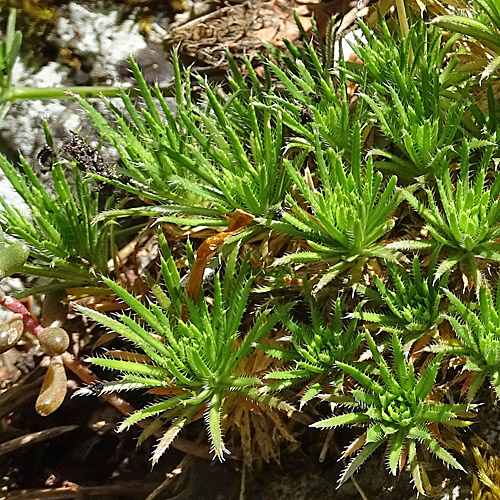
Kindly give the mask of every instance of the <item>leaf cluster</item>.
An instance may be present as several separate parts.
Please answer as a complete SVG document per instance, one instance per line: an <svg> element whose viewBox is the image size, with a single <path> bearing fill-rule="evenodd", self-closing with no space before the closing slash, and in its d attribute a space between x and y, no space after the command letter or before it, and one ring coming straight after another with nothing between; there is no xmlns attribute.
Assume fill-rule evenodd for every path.
<svg viewBox="0 0 500 500"><path fill-rule="evenodd" d="M360 387L351 391L351 396L343 399L342 403L354 407L355 411L331 417L313 424L313 427L332 428L344 425L363 424L368 426L364 435L345 452L344 456L353 453L353 448L361 449L342 474L340 484L346 481L376 449L385 444L387 448L388 466L393 475L408 461L418 491L424 491L422 475L426 473L417 459L417 444L426 447L439 458L453 467L462 470L462 466L456 460L438 441L430 429L430 424L440 424L456 426L468 426L471 422L460 419L460 415L471 407L466 404L444 404L431 402L429 398L443 355L438 355L430 361L421 377L416 377L414 363L406 361L397 333L392 335L393 369L380 353L377 345L370 335L366 333L365 337L377 369L377 376L369 376L365 370L338 361L337 366L354 379Z"/></svg>
<svg viewBox="0 0 500 500"><path fill-rule="evenodd" d="M441 251L445 255L437 267L435 275L437 279L460 262L465 262L474 283L479 286L482 281L481 273L476 258L498 261L500 259L499 246L497 239L500 235L500 204L498 197L500 190L500 177L496 177L492 183L487 181L488 166L493 152L492 148L486 149L474 179L470 180L469 153L468 143L463 143L461 167L456 184L452 180L452 176L448 168L443 168L441 176L436 180L439 197L437 201L431 189L426 188L427 206L408 190L405 190L405 196L411 206L421 215L432 238L431 240L407 241L396 242L391 246L400 249L431 249L438 255Z"/></svg>
<svg viewBox="0 0 500 500"><path fill-rule="evenodd" d="M111 224L95 224L94 220L99 212L99 194L75 164L64 167L59 160L51 170L52 185L49 189L42 183L28 163L22 157L20 161L22 172L18 171L5 157L0 155L0 167L6 177L32 212L26 215L21 209L10 206L4 199L0 199L0 203L3 209L0 213L0 224L11 242L19 240L30 248L30 258L19 271L35 276L50 278L50 283L27 291L28 295L47 291L97 283L101 274L108 274L108 261L112 255L113 233ZM107 202L110 206L113 202L111 197Z"/></svg>
<svg viewBox="0 0 500 500"><path fill-rule="evenodd" d="M293 236L299 236L306 239L313 251L290 254L279 259L276 265L298 262L325 260L335 261L322 280L324 284L342 270L361 259L376 257L395 259L398 254L377 243L383 236L394 227L394 221L389 217L398 205L400 199L396 189L397 178L393 176L385 183L382 173L374 170L373 162L369 157L363 170L361 160L361 135L359 127L354 130L351 169L346 169L340 156L332 150L323 151L317 142L316 147L316 156L318 171L318 185L308 183L304 176L300 174L291 162L286 162L287 170L298 190L310 208L306 209L292 196L287 197L291 210L285 213L280 222L271 222L271 228Z"/></svg>
<svg viewBox="0 0 500 500"><path fill-rule="evenodd" d="M448 290L444 290L454 309L444 316L452 326L458 338L458 343L453 339L443 344L430 346L430 350L443 352L466 357L466 367L474 375L467 388L467 398L471 402L489 375L492 387L500 398L500 322L499 309L500 302L497 297L495 301L490 290L483 286L479 289L479 304L467 304Z"/></svg>
<svg viewBox="0 0 500 500"><path fill-rule="evenodd" d="M428 266L430 271L428 276L424 276L417 256L412 261L412 272L410 276L403 268L387 262L388 277L392 282L392 287L387 286L377 275L374 279L376 291L361 284L356 284L356 290L378 305L387 309L385 313L362 311L353 312L353 316L376 325L386 332L397 335L405 343L412 343L426 334L432 335L442 319L440 308L443 295L442 288L446 281L446 275L440 280L436 280L432 263Z"/></svg>
<svg viewBox="0 0 500 500"><path fill-rule="evenodd" d="M149 418L154 418L143 431L142 440L154 433L166 422L173 421L172 425L164 434L153 456L153 462L157 461L183 427L199 413L204 413L214 454L221 460L228 451L224 445L221 422L226 399L238 393L258 403L290 411L291 407L278 399L260 392L261 379L238 374L239 363L254 350L256 345L277 323L277 316L266 310L261 313L247 332L243 333L241 324L253 281L249 273L248 258L244 259L237 271L237 252L233 252L227 263L224 278L216 274L214 280L213 304L210 308L202 293L196 302L185 296L186 318L168 315L173 305L178 314L183 307L178 299L185 298L180 286L180 278L172 258L167 249L167 257L162 259L162 272L167 288L166 292L160 288L154 288L155 301L145 305L111 280L106 280L107 285L138 315L138 321L123 313L117 320L80 306L80 312L118 333L141 348L148 357L139 362L108 357L94 357L89 360L95 365L124 372L122 380L104 384L100 392L153 388L165 388L172 396L133 413L119 426L120 431ZM168 248L164 239L163 248Z"/></svg>
<svg viewBox="0 0 500 500"><path fill-rule="evenodd" d="M140 422L145 427L140 443L169 423L152 457L155 463L185 426L204 415L214 455L222 459L228 451L223 437L230 409L245 404L260 415L274 415L273 411L293 412L293 402L299 399L301 412L311 410L318 399L331 402L335 415L314 424L317 428L364 427L364 431L343 455L356 454L339 481L345 482L377 448L385 446L392 474L408 465L420 493L429 485L422 458L430 452L453 468L462 469L439 432L440 426L467 427L471 401L488 376L496 389L499 385L498 315L483 268L498 274L500 228L497 129L495 94L489 85L487 112L473 99L473 78L459 66L459 55L452 53L461 36L446 37L438 27L419 21L411 25L406 36L381 18L375 31L360 23L362 33L352 48L363 64L344 61L332 24L323 41L314 26L312 38L299 26L303 40L282 52L269 48L259 73L246 56L241 67L228 53L230 73L226 82L217 84L181 68L178 55L173 53L175 103L159 87L149 87L132 59L140 100L121 89L120 102L104 99L108 115L79 99L102 138L115 147L120 157L116 176L85 172L57 160L51 170L52 187L45 188L25 160L21 160L21 172L1 157L0 167L32 211L29 217L1 201L0 222L11 246L0 250L0 273L6 275L18 270L53 280L25 294L103 282L124 304L117 318L77 305L79 312L117 333L142 352L113 351L89 358L94 365L123 373L121 378L79 392L98 394L142 388L161 397L124 419L120 431ZM116 257L116 220L145 216L159 228L159 258L135 276L145 281L142 296L123 289L119 280L130 271ZM465 358L465 368L474 375L466 404L460 404L450 388L450 403L441 403L436 381L445 355ZM301 286L309 311L306 320L294 317L295 298L283 306L287 291L275 283ZM111 198L102 212L94 182L105 182L128 193L128 198L118 207ZM405 354L417 339L421 344L430 336L437 341L426 350L438 352L417 363ZM25 243L30 247L29 261L6 265L5 260ZM480 300L469 306L463 295L470 277ZM241 210L251 222L237 230L227 222ZM119 232L126 244L138 241L139 226ZM256 356L267 356L260 370L247 368ZM458 338L444 341L443 330L450 323ZM273 299L261 306L257 297L264 287ZM191 285L193 277L200 280L202 293L193 294ZM115 280L107 268L109 259L115 259ZM219 270L209 260L220 250ZM347 283L363 296L345 294ZM362 330L385 332L372 336Z"/></svg>
<svg viewBox="0 0 500 500"><path fill-rule="evenodd" d="M310 312L310 324L294 320L290 314L295 303L282 308L278 313L283 326L290 332L291 350L262 344L258 346L272 357L292 363L293 368L271 372L265 376L265 380L269 381L269 390L281 390L290 386L307 384L307 388L300 400L301 407L319 395L328 385L341 386L343 377L336 367L336 362L353 362L363 337L357 328L357 319L352 319L346 324L342 317L344 308L340 299L336 300L333 305L333 317L326 319L318 304L309 293L306 297Z"/></svg>

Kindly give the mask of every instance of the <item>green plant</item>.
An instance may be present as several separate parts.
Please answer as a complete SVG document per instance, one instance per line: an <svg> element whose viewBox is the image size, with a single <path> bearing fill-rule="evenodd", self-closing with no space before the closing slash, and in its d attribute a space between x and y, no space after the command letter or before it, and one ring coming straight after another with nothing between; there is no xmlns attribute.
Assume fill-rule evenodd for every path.
<svg viewBox="0 0 500 500"><path fill-rule="evenodd" d="M456 139L460 134L460 125L466 102L466 93L460 91L458 75L464 77L463 73L454 71L458 60L455 56L443 67L450 43L442 46L442 36L438 29L430 29L420 22L412 26L407 36L397 40L390 31L382 19L378 28L373 34L362 22L361 26L367 43L357 40L359 44L351 46L364 65L345 63L350 77L360 85L363 99L371 109L375 118L375 123L389 140L389 145L379 140L381 147L376 147L371 153L386 160L375 164L379 168L394 171L400 180L409 181L421 176L431 176L443 158L453 158L456 154L453 148Z"/></svg>
<svg viewBox="0 0 500 500"><path fill-rule="evenodd" d="M221 424L227 399L239 394L258 403L290 411L290 406L274 397L258 391L262 384L260 378L238 373L238 366L254 349L254 345L275 326L279 318L268 310L263 310L245 334L241 325L254 278L249 275L248 257L244 259L238 271L236 266L237 250L233 251L227 263L223 280L218 273L214 279L213 305L209 307L202 293L196 302L185 297L188 319L180 319L184 298L180 285L180 278L165 241L162 237L163 258L161 263L163 279L167 285L168 296L159 286L152 288L158 302L144 305L114 282L104 279L107 284L137 315L137 322L124 313L117 320L83 307L77 307L80 312L118 333L141 349L150 358L144 363L95 356L89 360L95 365L124 372L122 380L104 384L100 392L106 392L155 387L170 389L173 396L132 413L119 427L121 431L147 418L155 417L143 432L141 440L159 430L164 422L173 421L172 425L164 434L153 456L153 464L157 461L183 427L201 412L205 413L213 452L221 460L228 451L224 445ZM168 314L172 307L175 312L174 316Z"/></svg>
<svg viewBox="0 0 500 500"><path fill-rule="evenodd" d="M426 334L432 335L436 333L436 327L442 320L440 306L443 295L442 288L446 283L447 275L435 280L433 262L429 263L427 276L423 276L418 257L414 257L412 265L412 275L408 274L402 267L397 267L392 262L387 262L388 279L392 281L392 286L388 287L377 275L374 278L377 291L358 283L355 286L356 290L379 306L388 309L385 313L362 311L353 312L353 317L373 323L382 330L392 334L395 333L402 339L404 344L411 343Z"/></svg>
<svg viewBox="0 0 500 500"><path fill-rule="evenodd" d="M485 57L487 64L482 73L480 78L485 78L495 73L500 66L500 6L496 0L476 0L473 4L475 8L472 12L476 15L469 17L457 15L447 15L439 16L433 20L433 23L446 30L459 33L476 40L483 42L486 53L494 54L494 57L488 61Z"/></svg>
<svg viewBox="0 0 500 500"><path fill-rule="evenodd" d="M304 324L293 319L293 304L281 308L278 312L282 323L289 330L292 350L260 344L259 347L272 357L294 363L295 367L291 369L273 371L264 378L270 382L269 390L281 390L290 386L306 384L307 389L301 398L300 403L301 407L319 395L322 390L329 385L341 386L343 378L336 367L336 361L353 362L361 341L362 337L357 328L357 319L352 319L347 324L342 320L343 308L340 298L333 303L334 312L332 318L326 318L311 295L307 293L306 297L310 312L310 324Z"/></svg>
<svg viewBox="0 0 500 500"><path fill-rule="evenodd" d="M4 278L8 277L17 272L22 268L29 256L29 248L25 244L18 242L16 243L6 244L3 232L0 227L0 281Z"/></svg>
<svg viewBox="0 0 500 500"><path fill-rule="evenodd" d="M493 300L490 290L482 285L479 291L479 304L466 304L448 290L444 290L454 308L444 316L451 324L459 339L458 343L452 339L445 343L431 346L429 350L444 352L466 357L466 368L475 374L473 379L468 389L467 398L471 402L488 376L498 397L500 397L500 319L499 310L500 302L497 295L496 300Z"/></svg>
<svg viewBox="0 0 500 500"><path fill-rule="evenodd" d="M415 241L400 241L387 245L391 248L404 249L429 249L438 253L443 252L445 255L436 269L435 280L461 262L464 262L477 288L482 281L481 272L476 259L500 260L500 244L496 241L500 234L500 202L498 198L500 191L500 176L496 177L490 186L486 181L488 165L492 154L492 148L486 148L481 164L473 182L469 178L469 145L465 142L462 148L460 175L455 186L447 165L441 170L442 174L436 181L439 196L442 209L439 208L438 201L431 189L426 188L428 207L407 189L404 193L409 203L423 218L432 239Z"/></svg>
<svg viewBox="0 0 500 500"><path fill-rule="evenodd" d="M288 173L293 180L300 194L306 201L309 206L306 210L300 202L291 195L286 196L291 210L285 212L281 221L271 221L269 227L287 234L304 238L313 250L290 254L277 260L275 265L321 261L334 261L320 283L325 284L340 272L354 265L362 266L370 256L394 260L398 254L377 242L395 225L390 216L398 205L400 199L396 191L397 178L393 176L384 184L382 174L374 170L373 160L369 157L366 162L366 168L362 168L360 129L358 125L353 134L353 145L351 170L344 168L341 157L332 150L323 152L318 139L315 148L318 172L318 187L310 185L289 160L285 162Z"/></svg>
<svg viewBox="0 0 500 500"><path fill-rule="evenodd" d="M20 296L98 283L101 274L108 274L108 260L114 255L112 224L95 224L94 220L99 212L99 194L75 164L68 168L71 172L71 177L66 174L61 163L57 161L51 170L54 195L43 185L27 162L20 158L21 174L4 156L0 155L0 168L30 210L30 215L24 214L22 210L11 206L1 198L0 224L12 247L19 244L16 240L29 247L29 260L16 271L35 276L42 276L50 279L50 283L34 287L23 292ZM108 208L114 202L112 197L106 201Z"/></svg>
<svg viewBox="0 0 500 500"><path fill-rule="evenodd" d="M347 92L348 83L345 71L339 71L339 62L343 56L341 43L336 37L333 20L328 25L326 38L321 37L315 23L312 24L312 36L307 34L296 17L301 35L302 42L298 47L285 40L287 51L280 51L273 47L266 45L275 62L269 56L265 61L271 75L275 80L270 88L265 90L265 100L259 95L259 101L264 101L262 106L271 107L283 117L283 123L295 133L290 139L288 147L295 147L314 152L317 133L321 136L326 145L339 152L343 151L348 158L351 153L351 132L356 123L362 123L366 118L365 105L359 104L354 106L350 104Z"/></svg>
<svg viewBox="0 0 500 500"><path fill-rule="evenodd" d="M113 349L88 358L95 367L120 372L118 379L91 384L78 393L108 396L113 392L140 390L157 399L127 415L118 430L137 424L144 428L138 442L162 434L152 459L155 464L183 428L205 416L215 458L223 459L229 447L236 448L245 468L254 461L277 459L282 438L294 443L310 414L321 415L313 427L363 429L342 457L354 456L339 480L344 484L375 450L385 447L389 469L394 474L408 465L419 492L433 494L425 467L432 453L452 467L463 469L451 452L471 443L448 428L471 425L470 404L488 376L497 391L500 387L499 309L487 288L500 260L500 181L495 171L498 162L496 84L491 73L487 88L487 107L477 99L476 76L461 64L473 44L419 20L406 28L405 0L396 0L400 26L390 18L371 30L361 23L363 34L353 48L362 65L345 61L332 21L323 40L313 22L312 36L301 27L298 45L285 41L286 52L269 47L266 57L228 57L230 72L227 81L215 83L181 68L178 54L173 52L175 103L157 86L149 87L132 57L130 62L137 84L137 100L124 90L116 90L121 102L105 99L106 114L76 95L100 134L119 153L119 164L105 168L87 166L73 150L89 147L80 139L76 148L56 148L47 133L52 183L45 187L24 159L19 170L0 156L0 167L32 212L29 216L1 201L0 279L18 272L50 278L20 296L47 291L41 323L23 303L0 289L0 305L14 314L0 328L0 351L22 348L23 331L52 359L36 407L45 416L61 403L68 387L63 366L78 366L78 353L87 354L113 340ZM7 37L0 49L0 105L22 97L9 78L21 42L11 14ZM102 334L92 323L76 346L63 329L67 311L64 289L71 287L77 311L123 338ZM83 307L83 294L93 304L103 291L120 310L115 317L103 313L103 299L93 308ZM128 193L116 206L101 186L103 182ZM466 304L471 276L480 299ZM459 291L460 271L465 291L453 294L442 286ZM138 353L119 350L131 342ZM467 388L469 401L457 405ZM57 88L38 97L60 95ZM294 418L289 426L279 410ZM301 415L288 403L298 400ZM63 352L71 345L77 356ZM450 339L450 323L458 338ZM466 366L459 375L452 367ZM158 227L158 241L150 228ZM142 224L131 225L140 215ZM461 391L456 382L465 378Z"/></svg>
<svg viewBox="0 0 500 500"><path fill-rule="evenodd" d="M151 92L132 57L130 62L146 106L141 111L137 110L124 91L121 95L128 117L105 100L119 127L108 121L87 102L80 100L104 139L108 140L117 148L125 168L119 172L128 180L123 182L99 176L98 179L115 185L142 198L153 200L157 205L109 211L102 217L113 218L135 215L152 215L163 221L195 226L200 225L222 226L226 224L225 215L240 208L255 216L263 216L280 205L290 184L286 171L282 168L283 124L279 114L274 117L267 111L252 104L242 105L236 93L225 100L202 78L197 79L207 99L207 103L194 102L191 94L189 73L182 74L175 51L173 57L177 95L177 113L174 118L158 86Z"/></svg>
<svg viewBox="0 0 500 500"><path fill-rule="evenodd" d="M461 419L460 415L472 407L467 404L442 404L429 399L443 355L439 354L430 361L421 377L416 377L414 364L406 361L397 334L392 335L392 350L394 358L394 365L392 369L381 354L377 345L370 335L366 333L366 339L378 371L378 376L368 376L365 370L338 361L337 366L356 381L361 388L353 389L350 395L341 399L341 404L355 407L356 411L331 417L312 424L315 428L332 428L345 425L362 424L368 426L367 431L344 451L344 457L356 450L362 448L345 470L339 480L339 484L344 483L369 457L379 446L386 445L389 469L393 475L408 461L416 488L425 494L424 483L428 482L425 471L417 456L418 442L446 463L457 469L464 471L463 467L456 460L438 441L429 427L436 425L466 426L472 423Z"/></svg>
<svg viewBox="0 0 500 500"><path fill-rule="evenodd" d="M19 56L22 40L22 33L15 30L16 18L16 9L12 8L9 15L5 37L5 39L0 45L0 121L4 118L14 102L24 100L53 99L63 99L72 98L76 95L87 98L98 97L102 95L113 96L118 96L120 92L120 87L79 86L75 87L49 87L45 88L39 87L34 88L28 87L17 86L12 82L13 68Z"/></svg>
<svg viewBox="0 0 500 500"><path fill-rule="evenodd" d="M360 19L359 24L362 31L362 37L355 36L355 41L349 43L353 51L362 62L362 65L346 61L341 64L349 78L360 86L365 94L379 93L389 97L389 87L396 89L403 99L414 98L413 89L416 82L421 81L423 91L420 96L423 109L428 112L435 106L438 96L455 97L454 91L460 83L467 83L468 72L454 72L459 60L456 54L450 57L449 52L454 43L459 39L457 34L444 42L442 33L420 20L411 25L406 35L402 35L397 28L392 30L380 15L378 25L371 29Z"/></svg>
<svg viewBox="0 0 500 500"><path fill-rule="evenodd" d="M391 141L406 157L378 148L374 149L371 153L390 160L376 163L377 168L393 170L401 179L408 181L421 176L434 175L437 167L443 159L448 160L456 155L453 146L460 124L465 104L459 100L454 103L443 113L440 104L436 102L433 109L427 111L423 109L427 103L422 102L422 94L416 83L408 89L409 97L402 99L394 87L387 85L387 89L390 94L390 99L376 93L373 98L365 94L363 98L368 103L377 119L377 123L382 131ZM395 108L397 112L391 112Z"/></svg>

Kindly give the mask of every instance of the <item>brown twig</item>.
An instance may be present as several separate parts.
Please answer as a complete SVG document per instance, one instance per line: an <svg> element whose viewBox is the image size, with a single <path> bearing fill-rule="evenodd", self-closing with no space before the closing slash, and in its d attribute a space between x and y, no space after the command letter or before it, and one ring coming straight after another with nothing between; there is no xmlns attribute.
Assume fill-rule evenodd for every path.
<svg viewBox="0 0 500 500"><path fill-rule="evenodd" d="M0 456L30 445L47 440L78 428L78 425L69 425L67 426L60 426L47 429L37 432L20 436L0 444Z"/></svg>
<svg viewBox="0 0 500 500"><path fill-rule="evenodd" d="M132 495L143 499L144 492L154 488L154 484L141 481L127 481L125 482L95 486L81 486L76 484L55 488L48 488L27 490L29 489L14 491L6 495L6 499L11 500L57 500L81 498L99 498L122 495L128 497Z"/></svg>
<svg viewBox="0 0 500 500"><path fill-rule="evenodd" d="M146 500L154 500L168 488L170 487L173 481L181 472L185 472L186 469L189 465L189 457L187 454L181 461L177 467L170 472L166 474L166 479L161 483L147 496Z"/></svg>

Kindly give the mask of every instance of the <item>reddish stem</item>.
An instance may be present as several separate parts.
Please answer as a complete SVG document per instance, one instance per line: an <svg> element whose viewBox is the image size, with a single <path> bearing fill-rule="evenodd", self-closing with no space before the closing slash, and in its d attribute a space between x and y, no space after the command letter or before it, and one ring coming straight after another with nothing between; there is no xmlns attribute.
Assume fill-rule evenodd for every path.
<svg viewBox="0 0 500 500"><path fill-rule="evenodd" d="M37 320L33 317L25 306L18 300L6 294L4 290L0 287L0 305L4 307L9 310L15 314L21 314L25 329L29 331L37 337L42 329Z"/></svg>

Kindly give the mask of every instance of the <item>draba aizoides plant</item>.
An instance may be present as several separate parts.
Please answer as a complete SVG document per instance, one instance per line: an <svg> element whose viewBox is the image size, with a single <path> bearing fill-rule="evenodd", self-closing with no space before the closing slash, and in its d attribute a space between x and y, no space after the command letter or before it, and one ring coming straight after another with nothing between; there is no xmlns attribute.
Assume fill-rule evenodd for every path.
<svg viewBox="0 0 500 500"><path fill-rule="evenodd" d="M442 321L440 307L443 296L442 287L446 284L447 276L445 275L436 280L433 272L435 261L430 260L425 277L417 256L412 261L412 274L407 273L405 269L390 262L387 263L388 277L392 284L387 286L378 276L374 277L376 288L375 290L359 283L355 285L356 290L379 306L385 308L385 312L373 312L366 310L353 312L352 316L371 323L382 330L392 334L396 333L405 345L413 342L426 334L437 335L436 327Z"/></svg>
<svg viewBox="0 0 500 500"><path fill-rule="evenodd" d="M452 305L451 311L444 316L451 324L459 340L449 339L444 343L431 346L427 349L435 352L438 351L465 357L466 361L465 367L473 373L473 377L469 381L467 392L467 400L472 401L488 376L498 399L500 392L500 302L498 295L494 301L491 291L482 285L479 292L479 304L467 304L448 290L444 290Z"/></svg>
<svg viewBox="0 0 500 500"><path fill-rule="evenodd" d="M0 168L28 206L29 216L0 199L0 279L20 273L44 278L20 296L45 293L44 308L54 301L56 312L35 322L36 311L0 289L0 305L15 314L0 326L0 356L12 348L31 357L31 346L51 359L37 407L45 416L64 400L68 386L64 366L83 379L83 355L98 372L108 369L119 373L118 379L91 384L78 393L110 397L110 393L137 390L151 403L129 412L123 403L120 432L136 424L143 428L139 443L153 436L161 437L152 457L155 464L180 432L195 431L205 418L214 457L223 459L230 447L243 471L252 464L279 458L280 443L301 440L307 425L315 422L306 439L323 441L321 458L334 451L330 439L340 437L330 430L342 426L350 445L341 458L353 458L339 480L346 483L371 455L386 456L390 473L409 469L419 492L433 494L437 468L428 467L433 455L456 470L476 470L467 451L472 436L452 429L470 426L474 408L488 379L500 394L500 313L490 290L497 282L500 260L500 179L497 174L499 153L497 46L486 43L491 72L475 75L468 63L479 44L425 22L431 12L445 12L446 6L433 6L412 24L412 6L398 0L398 15L410 24L398 27L391 12L372 29L360 22L362 34L353 46L356 57L345 61L332 20L323 41L313 21L311 36L299 25L300 40L269 49L262 57L228 55L229 76L217 81L181 67L181 53L173 52L175 103L157 86L149 86L134 58L129 58L136 88L116 90L120 100L103 99L106 112L73 93L98 131L100 143L114 146L119 160L108 168L89 168L64 146L56 149L47 131L47 182L23 159L18 169L0 156ZM0 46L0 117L20 94L9 79L20 41L10 18L6 40ZM478 0L477 22L491 24L484 16L490 0ZM119 335L103 335L97 323ZM446 5L464 6L462 0L446 0ZM103 297L114 295L113 312ZM99 151L92 149L92 156L106 162ZM0 379L0 404L6 383ZM430 0L412 1L429 7ZM118 193L117 202L105 193Z"/></svg>
<svg viewBox="0 0 500 500"><path fill-rule="evenodd" d="M440 30L432 29L419 22L412 26L407 36L396 39L390 32L383 20L373 34L362 22L363 33L369 44L353 45L353 49L364 64L346 64L350 77L360 85L362 90L362 99L366 102L376 118L375 123L389 140L390 148L380 140L380 147L376 147L371 153L386 160L375 164L380 169L393 171L400 180L407 182L422 176L432 176L436 167L442 159L456 156L453 146L459 132L466 99L458 84L456 76L464 78L463 74L452 72L458 61L456 56L447 62L446 68L442 69L447 52L442 46L442 35ZM413 59L412 64L408 65L404 58ZM400 150L395 153L393 146Z"/></svg>
<svg viewBox="0 0 500 500"><path fill-rule="evenodd" d="M467 37L482 43L482 54L475 53L474 56L480 59L473 62L476 69L484 68L481 74L481 79L486 78L495 73L500 66L500 6L496 0L477 0L473 3L472 16L468 17L463 15L451 14L439 16L433 20L433 23L448 31L459 33Z"/></svg>
<svg viewBox="0 0 500 500"><path fill-rule="evenodd" d="M382 173L375 170L371 158L366 159L366 168L362 168L360 127L356 126L353 135L352 161L349 169L344 165L341 157L332 150L323 151L318 139L315 150L318 167L318 186L311 185L290 161L286 161L286 167L300 194L307 202L310 207L304 208L291 194L286 198L292 209L284 214L281 221L272 221L270 228L290 235L305 238L312 250L287 255L277 260L275 265L321 261L329 261L330 265L327 272L320 280L323 285L344 270L355 265L362 267L369 257L378 257L393 260L397 258L398 253L379 244L379 240L395 225L390 216L400 202L400 197L396 190L397 177L393 176L385 182Z"/></svg>
<svg viewBox="0 0 500 500"><path fill-rule="evenodd" d="M329 147L349 157L351 152L352 130L356 123L363 123L366 119L366 107L361 103L356 106L351 106L348 91L348 81L344 71L333 72L332 68L337 67L342 56L341 45L335 42L334 23L330 21L324 41L320 35L316 24L312 24L313 36L308 38L298 22L303 34L303 44L297 47L286 41L287 52L268 47L276 62L268 58L265 62L276 81L273 86L264 93L264 107L270 107L282 116L284 124L294 132L288 146L313 151L318 133Z"/></svg>
<svg viewBox="0 0 500 500"><path fill-rule="evenodd" d="M421 377L416 376L414 363L406 361L400 341L394 332L392 340L393 367L385 360L371 335L366 333L365 337L374 360L378 373L374 375L367 375L366 370L338 361L337 366L356 381L360 387L352 390L350 395L341 398L341 404L353 407L355 411L338 415L316 422L311 426L321 428L334 428L339 426L360 424L367 425L367 430L348 447L344 453L344 457L360 450L347 466L339 480L339 484L345 482L366 460L378 447L385 445L387 450L388 466L393 475L403 468L408 461L416 487L420 492L425 493L424 484L428 483L425 470L417 456L417 444L425 447L440 459L457 469L464 470L457 460L439 443L431 429L433 425L469 426L472 422L460 417L473 407L468 404L443 404L433 401L430 396L443 357L440 353L430 361Z"/></svg>
<svg viewBox="0 0 500 500"><path fill-rule="evenodd" d="M0 155L0 169L29 208L32 213L28 216L19 209L11 206L1 197L0 225L9 241L19 240L28 246L30 251L29 259L18 271L31 275L49 278L50 282L25 291L24 295L28 295L94 284L98 284L100 274L108 274L108 261L113 254L113 234L111 223L95 223L95 218L99 212L99 194L74 161L64 168L58 160L51 170L52 184L55 193L54 197L39 179L30 165L22 157L20 161L22 172L16 169L4 156ZM109 207L114 202L111 196L106 202ZM74 186L74 190L69 186L71 182Z"/></svg>
<svg viewBox="0 0 500 500"><path fill-rule="evenodd" d="M277 323L278 317L267 309L261 312L245 334L241 326L253 280L246 257L237 270L237 251L232 253L226 265L224 279L217 273L214 278L213 304L209 307L202 292L197 302L185 297L187 318L169 316L168 311L180 296L180 280L171 256L166 255L162 260L163 277L167 285L167 294L162 290L155 288L157 303L151 302L146 306L114 282L105 280L108 285L137 315L137 321L124 313L116 320L84 307L77 307L80 312L118 333L141 349L147 356L141 355L138 362L103 356L93 357L88 360L98 366L124 372L122 380L104 383L99 393L146 388L164 388L170 390L171 396L134 412L119 425L119 432L152 416L153 420L145 429L143 438L159 430L164 423L172 420L172 425L164 434L153 455L153 464L157 461L184 426L198 414L205 414L213 452L221 461L228 452L224 443L221 420L224 414L224 406L228 398L240 394L258 403L289 411L294 410L291 406L275 397L258 391L262 384L258 377L238 373L239 363L255 350L255 346Z"/></svg>
<svg viewBox="0 0 500 500"><path fill-rule="evenodd" d="M270 356L292 363L292 368L277 371L273 371L265 376L271 390L281 390L290 386L304 387L304 393L299 400L301 407L319 395L323 390L330 392L342 385L342 373L336 366L337 362L353 362L363 336L357 327L357 320L343 321L344 308L341 299L337 298L333 304L333 314L331 318L326 318L318 305L308 292L306 298L310 313L310 324L300 322L293 318L291 313L294 304L281 308L278 313L283 324L290 333L292 349L263 345L258 346Z"/></svg>
<svg viewBox="0 0 500 500"><path fill-rule="evenodd" d="M283 121L279 113L272 114L257 103L240 103L237 91L225 103L218 94L218 88L198 76L198 81L206 98L206 103L195 102L191 94L190 73L183 74L175 52L173 57L177 95L177 112L175 118L159 88L149 89L135 61L130 57L130 63L146 106L140 114L123 90L121 96L126 111L118 110L109 100L105 102L118 126L107 119L85 100L80 101L104 138L117 148L124 164L120 172L128 182L93 176L102 181L110 182L124 190L155 202L154 207L149 204L131 209L110 210L102 216L108 218L129 217L135 215L151 215L162 221L194 226L221 226L227 224L223 215L241 209L256 217L266 216L270 211L281 206L291 182L282 162L283 138Z"/></svg>
<svg viewBox="0 0 500 500"><path fill-rule="evenodd" d="M477 259L500 260L500 245L497 240L500 236L500 201L498 197L500 190L500 176L496 176L492 183L487 180L488 166L493 153L493 147L486 148L478 170L470 180L469 147L465 142L462 149L460 173L455 184L446 164L441 170L441 174L436 180L438 198L430 188L426 188L427 206L414 194L409 190L404 190L405 196L409 203L424 219L431 239L414 241L406 240L395 242L387 246L399 249L428 249L437 253L442 252L443 256L435 270L435 280L451 269L459 263L463 263L477 289L483 281L481 270Z"/></svg>

